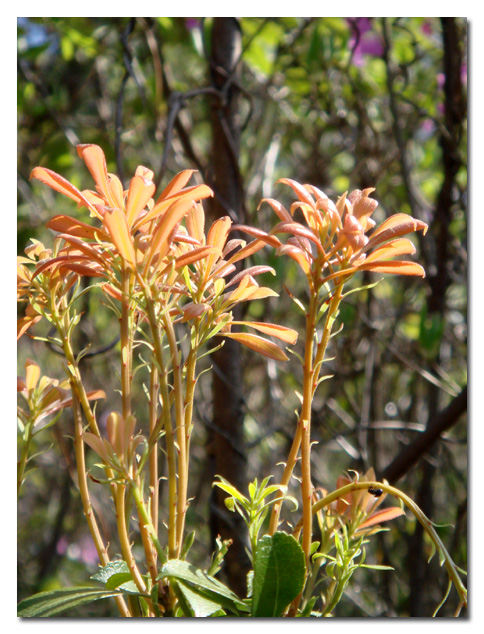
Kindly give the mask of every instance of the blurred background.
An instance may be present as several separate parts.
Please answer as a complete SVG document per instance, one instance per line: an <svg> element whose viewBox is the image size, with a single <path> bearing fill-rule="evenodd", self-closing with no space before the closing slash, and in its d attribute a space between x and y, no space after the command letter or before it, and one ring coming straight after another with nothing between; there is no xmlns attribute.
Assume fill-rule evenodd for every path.
<svg viewBox="0 0 484 634"><path fill-rule="evenodd" d="M439 528L439 533L458 566L467 566L467 21L457 18L68 18L18 18L18 254L22 254L31 236L50 245L52 237L43 225L56 213L76 214L74 203L36 182L29 183L30 171L39 164L60 173L81 189L92 188L92 182L74 147L79 143L96 143L105 150L109 171L119 174L126 187L138 164L151 168L162 187L181 169L198 169L194 182L205 182L215 190L215 200L206 208L212 219L222 215L269 230L276 220L268 204L258 209L260 198L271 196L290 206L290 189L275 182L283 176L317 186L334 200L347 190L375 187L377 223L395 212L409 213L429 224L428 234L414 236L418 260L428 272L425 280L388 276L371 290L352 294L340 307L341 333L334 338L324 373L335 376L319 386L313 410L313 475L315 487L332 491L338 477L350 468L363 473L370 467L414 498ZM281 365L236 347L224 346L224 355L211 360L215 371L201 377L196 405L188 528L197 530L191 562L206 567L216 534L235 539L224 575L241 594L245 586L244 531L214 494L210 483L217 472L244 490L253 478L280 477L295 426L302 372L296 359ZM72 450L70 413L66 410L59 422L37 440L36 470L25 483L18 507L18 600L41 590L84 583L97 570L97 556L88 534L68 464ZM445 594L447 578L436 557L427 565L432 549L413 517L401 517L369 544L369 561L394 566L395 572L359 570L334 616L429 616ZM90 342L108 350L84 359L83 372L88 389L104 388L109 397L97 407L101 423L112 409L119 409L115 319L94 291L83 307L84 321L76 342L80 349ZM305 288L296 267L265 249L252 259L272 265L278 276L259 279L281 295L247 307L246 317L301 329L304 321L282 285L304 300ZM24 335L18 347L18 374L24 375L25 359L34 358L47 376L63 378L62 358L44 343ZM100 486L91 486L101 527L116 554L115 535ZM146 414L142 371L136 375L140 424ZM109 602L98 602L82 615L115 615ZM369 274L354 281L354 287L375 282L379 277ZM453 598L438 616L450 616L457 597Z"/></svg>

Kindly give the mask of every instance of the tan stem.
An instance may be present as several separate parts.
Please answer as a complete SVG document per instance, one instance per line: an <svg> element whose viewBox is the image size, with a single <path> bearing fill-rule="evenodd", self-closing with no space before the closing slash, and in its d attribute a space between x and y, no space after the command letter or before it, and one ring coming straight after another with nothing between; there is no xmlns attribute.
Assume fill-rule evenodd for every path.
<svg viewBox="0 0 484 634"><path fill-rule="evenodd" d="M106 566L110 560L96 521L90 499L86 474L84 444L82 436L83 430L82 418L79 400L73 379L71 382L71 388L75 429L75 449L78 485L85 517L102 566ZM131 615L125 603L124 599L120 596L114 597L120 613L123 617L130 617Z"/></svg>

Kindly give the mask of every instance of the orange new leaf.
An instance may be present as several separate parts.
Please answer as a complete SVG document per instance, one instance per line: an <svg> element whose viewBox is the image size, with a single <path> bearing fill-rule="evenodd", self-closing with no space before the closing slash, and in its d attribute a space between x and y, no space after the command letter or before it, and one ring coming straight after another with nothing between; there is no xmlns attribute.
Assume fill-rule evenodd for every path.
<svg viewBox="0 0 484 634"><path fill-rule="evenodd" d="M36 179L58 192L68 197L76 202L89 208L95 215L99 217L98 213L84 195L66 179L48 168L36 167L31 171L30 179Z"/></svg>
<svg viewBox="0 0 484 634"><path fill-rule="evenodd" d="M374 525L389 521L405 514L402 508L398 507L392 507L380 510L374 513L365 521L358 527L358 531L364 529Z"/></svg>
<svg viewBox="0 0 484 634"><path fill-rule="evenodd" d="M134 246L131 237L126 217L123 211L117 208L107 208L103 218L103 223L110 235L113 243L123 259L132 269L136 269L136 258Z"/></svg>
<svg viewBox="0 0 484 634"><path fill-rule="evenodd" d="M222 336L231 338L239 342L249 348L269 358L279 361L287 361L288 358L281 348L272 342L256 335L244 333L222 333Z"/></svg>
<svg viewBox="0 0 484 634"><path fill-rule="evenodd" d="M231 324L238 325L244 325L255 329L267 335L275 337L289 344L293 345L297 342L298 336L298 332L290 328L270 323L269 324L261 322L254 322L232 321Z"/></svg>
<svg viewBox="0 0 484 634"><path fill-rule="evenodd" d="M378 261L376 262L364 263L358 267L358 270L367 270L378 273L383 273L404 275L425 277L425 269L420 265L410 261L392 261L384 262Z"/></svg>
<svg viewBox="0 0 484 634"><path fill-rule="evenodd" d="M95 240L96 238L104 240L108 238L107 234L101 229L92 226L66 215L56 215L46 223L46 227L58 232L85 239L90 239Z"/></svg>
<svg viewBox="0 0 484 634"><path fill-rule="evenodd" d="M152 197L156 188L153 182L139 175L135 175L130 182L126 206L126 214L128 226L131 227L141 212L146 206L148 202Z"/></svg>

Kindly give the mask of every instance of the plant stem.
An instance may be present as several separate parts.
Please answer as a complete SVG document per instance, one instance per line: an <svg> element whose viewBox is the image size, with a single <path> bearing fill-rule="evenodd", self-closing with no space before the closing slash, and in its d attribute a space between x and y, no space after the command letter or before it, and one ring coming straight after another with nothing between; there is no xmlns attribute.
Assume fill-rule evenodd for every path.
<svg viewBox="0 0 484 634"><path fill-rule="evenodd" d="M156 531L158 526L159 502L159 486L158 463L158 443L156 440L151 448L149 456L150 489L151 503L151 518ZM149 415L150 435L153 433L157 425L158 397L159 388L158 369L152 363L150 375L150 394Z"/></svg>
<svg viewBox="0 0 484 634"><path fill-rule="evenodd" d="M467 608L467 591L461 579L454 563L437 533L434 528L431 522L416 503L403 492L387 483L377 482L353 482L338 489L320 500L312 506L312 513L315 514L336 500L347 495L351 492L366 489L370 487L379 488L388 494L400 499L412 512L421 524L433 542L437 549L441 554L450 578L453 582L460 597L462 604ZM303 525L301 520L293 530L293 535L297 535Z"/></svg>
<svg viewBox="0 0 484 634"><path fill-rule="evenodd" d="M302 489L303 515L305 519L304 539L303 550L308 558L310 549L312 517L310 513L311 503L310 437L311 408L313 393L314 375L313 356L316 319L318 307L317 298L317 292L311 292L310 304L306 318L306 326L305 351L303 371L303 400L297 428L280 484L287 487L291 477L296 463L298 454L301 446ZM273 506L269 528L269 536L277 530L282 502Z"/></svg>
<svg viewBox="0 0 484 634"><path fill-rule="evenodd" d="M138 589L141 593L146 593L146 586L142 577L139 571L131 550L131 545L129 540L128 531L126 523L126 509L125 505L126 487L122 484L118 484L116 488L117 492L116 499L116 510L118 535L120 542L121 550L123 558L126 563L136 585Z"/></svg>
<svg viewBox="0 0 484 634"><path fill-rule="evenodd" d="M185 424L184 410L183 387L180 361L181 353L178 347L173 325L169 315L165 314L163 321L170 349L172 360L173 386L175 405L176 436L178 448L178 476L177 499L176 540L177 550L176 555L179 556L183 541L183 536L187 503L187 497L188 479Z"/></svg>
<svg viewBox="0 0 484 634"><path fill-rule="evenodd" d="M22 448L21 455L17 465L17 498L18 498L23 480L26 466L28 460L28 456L33 435L33 430L35 422L35 418L29 417L27 421L24 424L24 430Z"/></svg>
<svg viewBox="0 0 484 634"><path fill-rule="evenodd" d="M146 302L146 309L152 336L155 360L158 366L160 392L162 403L162 416L161 420L165 431L168 474L168 546L170 558L176 558L177 546L176 538L177 506L177 480L176 447L171 418L171 404L163 354L162 337L160 330L160 325L156 314L154 301L149 288L142 277L138 274L138 280L143 290Z"/></svg>
<svg viewBox="0 0 484 634"><path fill-rule="evenodd" d="M87 482L85 460L84 444L82 436L83 430L82 418L79 399L77 394L74 380L71 378L72 405L74 414L75 436L75 450L78 481L78 485L85 517L101 563L104 567L109 563L110 559L102 539L94 514L90 499ZM125 617L131 616L122 596L114 596L115 600L121 615Z"/></svg>
<svg viewBox="0 0 484 634"><path fill-rule="evenodd" d="M125 421L131 413L131 392L132 370L132 339L131 335L133 312L130 299L133 280L133 274L129 268L124 267L121 276L121 290L122 294L121 305L120 333L121 351L121 384L123 417Z"/></svg>

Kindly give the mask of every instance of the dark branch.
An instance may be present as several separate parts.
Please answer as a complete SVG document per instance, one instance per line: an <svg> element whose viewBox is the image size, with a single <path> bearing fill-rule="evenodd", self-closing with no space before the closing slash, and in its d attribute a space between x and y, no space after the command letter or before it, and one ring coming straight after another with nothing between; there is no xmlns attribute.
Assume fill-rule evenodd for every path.
<svg viewBox="0 0 484 634"><path fill-rule="evenodd" d="M436 416L429 424L425 432L422 433L397 456L392 463L385 468L381 474L381 476L390 482L394 482L404 476L419 460L425 452L429 450L432 446L440 437L443 432L447 430L455 424L463 413L467 411L467 385L459 395L454 398L449 405Z"/></svg>

